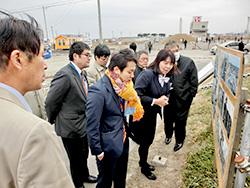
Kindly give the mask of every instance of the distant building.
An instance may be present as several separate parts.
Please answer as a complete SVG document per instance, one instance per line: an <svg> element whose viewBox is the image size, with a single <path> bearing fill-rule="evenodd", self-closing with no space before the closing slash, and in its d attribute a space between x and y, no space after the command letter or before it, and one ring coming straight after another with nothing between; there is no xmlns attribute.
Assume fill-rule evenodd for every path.
<svg viewBox="0 0 250 188"><path fill-rule="evenodd" d="M203 21L201 20L201 16L195 16L194 15L193 20L191 23L190 30L190 34L196 37L202 38L207 36L208 26L208 21Z"/></svg>
<svg viewBox="0 0 250 188"><path fill-rule="evenodd" d="M71 44L72 44L77 41L84 41L84 37L81 35L62 35L64 34L57 36L55 40L55 48L56 50L61 49L61 50L68 49L70 48Z"/></svg>

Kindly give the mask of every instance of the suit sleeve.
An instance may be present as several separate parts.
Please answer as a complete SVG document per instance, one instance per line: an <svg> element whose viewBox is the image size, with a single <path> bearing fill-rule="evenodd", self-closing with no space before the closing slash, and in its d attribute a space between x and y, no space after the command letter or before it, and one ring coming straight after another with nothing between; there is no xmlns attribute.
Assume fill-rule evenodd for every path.
<svg viewBox="0 0 250 188"><path fill-rule="evenodd" d="M31 188L35 187L58 188L66 187L69 188L74 188L73 182L72 182L69 170L69 162L61 141L56 135L51 126L48 123L44 122L35 125L26 138L20 155L19 160L17 171L17 183L19 188Z"/></svg>
<svg viewBox="0 0 250 188"><path fill-rule="evenodd" d="M135 84L135 89L143 104L150 105L152 104L153 98L147 95L147 90L149 86L150 88L150 84L153 84L151 83L150 83L152 79L150 78L154 75L152 74L148 74L151 72L145 71L144 71L140 73L137 78Z"/></svg>
<svg viewBox="0 0 250 188"><path fill-rule="evenodd" d="M194 97L195 97L196 94L198 89L198 78L197 69L193 61L192 61L190 65L190 92L193 98Z"/></svg>
<svg viewBox="0 0 250 188"><path fill-rule="evenodd" d="M89 91L87 101L87 111L86 109L87 123L86 130L90 147L92 155L98 155L103 152L103 150L101 144L100 126L100 122L103 111L104 101L104 97L102 93L98 90L92 86Z"/></svg>
<svg viewBox="0 0 250 188"><path fill-rule="evenodd" d="M53 79L45 102L45 107L48 119L48 120L51 124L55 123L55 120L60 110L63 103L64 98L69 90L70 88L70 79L66 73L62 72L58 72Z"/></svg>

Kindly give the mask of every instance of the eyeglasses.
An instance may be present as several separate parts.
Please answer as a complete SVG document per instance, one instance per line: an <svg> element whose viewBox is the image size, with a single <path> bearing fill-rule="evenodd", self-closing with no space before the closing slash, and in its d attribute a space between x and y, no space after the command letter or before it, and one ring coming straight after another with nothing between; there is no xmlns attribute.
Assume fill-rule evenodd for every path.
<svg viewBox="0 0 250 188"><path fill-rule="evenodd" d="M93 57L92 56L92 55L88 53L86 54L82 53L81 55L83 55L89 58Z"/></svg>
<svg viewBox="0 0 250 188"><path fill-rule="evenodd" d="M140 58L140 60L144 61L148 61L150 59L146 58Z"/></svg>

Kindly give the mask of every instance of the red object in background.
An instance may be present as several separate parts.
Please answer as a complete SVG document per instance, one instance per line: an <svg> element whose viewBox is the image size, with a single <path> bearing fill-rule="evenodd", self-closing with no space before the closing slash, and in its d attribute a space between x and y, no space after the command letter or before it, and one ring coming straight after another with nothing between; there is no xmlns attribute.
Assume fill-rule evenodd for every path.
<svg viewBox="0 0 250 188"><path fill-rule="evenodd" d="M201 16L195 16L194 18L194 22L200 22L201 20Z"/></svg>

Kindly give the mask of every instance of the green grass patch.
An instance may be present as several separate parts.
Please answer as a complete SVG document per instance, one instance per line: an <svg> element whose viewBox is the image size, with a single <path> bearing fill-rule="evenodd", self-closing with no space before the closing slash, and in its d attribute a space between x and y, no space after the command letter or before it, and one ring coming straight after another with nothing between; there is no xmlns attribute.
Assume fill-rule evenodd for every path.
<svg viewBox="0 0 250 188"><path fill-rule="evenodd" d="M218 187L217 182L216 170L214 164L215 159L214 156L214 152L213 137L211 128L208 128L205 132L201 133L197 139L197 141L201 143L202 146L201 146L200 150L194 153L191 153L188 155L186 168L183 173L183 179L185 186L185 187L192 188L214 188Z"/></svg>
<svg viewBox="0 0 250 188"><path fill-rule="evenodd" d="M197 125L197 124L201 127L203 127L202 130L198 131L196 135L193 135L193 139L196 144L200 145L198 151L193 152L189 153L187 158L186 167L182 174L183 177L184 187L193 188L212 188L218 187L217 182L217 178L215 166L214 161L215 161L214 154L214 149L213 136L211 124L211 111L212 107L211 102L211 89L207 89L209 90L204 90L200 91L194 102L189 115L189 121L188 119L190 125Z"/></svg>
<svg viewBox="0 0 250 188"><path fill-rule="evenodd" d="M215 164L214 148L213 137L213 133L211 125L211 111L212 107L211 102L211 89L208 90L200 91L198 95L195 100L190 112L188 121L190 125L196 124L197 125L207 127L201 131L196 131L199 133L195 135L193 139L195 143L200 145L198 151L193 152L189 153L187 158L186 167L182 173L184 185L184 187L191 188L214 188L218 187L217 181L218 183ZM246 77L248 78L243 78L243 87L248 88L248 92L250 95L250 77ZM246 183L249 185L250 183L250 179L248 176ZM197 128L194 125L194 129Z"/></svg>

